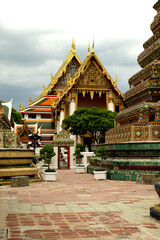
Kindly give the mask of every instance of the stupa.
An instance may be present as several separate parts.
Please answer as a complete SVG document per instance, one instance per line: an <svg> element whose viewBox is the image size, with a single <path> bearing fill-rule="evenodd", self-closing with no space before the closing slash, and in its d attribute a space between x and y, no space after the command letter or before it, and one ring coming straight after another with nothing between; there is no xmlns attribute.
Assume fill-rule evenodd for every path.
<svg viewBox="0 0 160 240"><path fill-rule="evenodd" d="M144 50L138 57L137 60L142 69L130 78L129 81L130 90L123 95L125 105L126 103L127 108L117 114L116 118L116 127L106 132L105 139L105 147L109 156L111 157L108 161L107 166L109 170L110 178L113 179L136 180L137 177L147 173L159 173L160 169L160 0L158 0L153 7L157 12L151 25L151 30L154 35L143 44ZM96 150L98 146L94 146L92 150Z"/></svg>

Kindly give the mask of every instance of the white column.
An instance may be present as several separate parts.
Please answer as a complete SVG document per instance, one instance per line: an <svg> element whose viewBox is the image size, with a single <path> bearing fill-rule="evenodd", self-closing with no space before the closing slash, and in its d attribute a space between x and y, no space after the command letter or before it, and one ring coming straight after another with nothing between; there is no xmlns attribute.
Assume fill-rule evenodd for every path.
<svg viewBox="0 0 160 240"><path fill-rule="evenodd" d="M61 132L60 131L60 121L57 121L57 133Z"/></svg>
<svg viewBox="0 0 160 240"><path fill-rule="evenodd" d="M41 119L41 114L37 114L36 117L36 119Z"/></svg>
<svg viewBox="0 0 160 240"><path fill-rule="evenodd" d="M72 100L70 103L70 115L72 115L74 113L75 109L75 101Z"/></svg>
<svg viewBox="0 0 160 240"><path fill-rule="evenodd" d="M73 99L70 103L70 115L72 115L74 113L75 109L75 102ZM70 135L71 139L75 140L74 141L74 146L76 146L76 136L74 135Z"/></svg>
<svg viewBox="0 0 160 240"><path fill-rule="evenodd" d="M114 104L112 100L111 100L108 105L108 110L112 111L113 113L114 111Z"/></svg>
<svg viewBox="0 0 160 240"><path fill-rule="evenodd" d="M28 119L28 114L24 114L24 119Z"/></svg>
<svg viewBox="0 0 160 240"><path fill-rule="evenodd" d="M60 112L60 132L62 130L61 126L62 124L63 119L64 121L64 110L63 108Z"/></svg>
<svg viewBox="0 0 160 240"><path fill-rule="evenodd" d="M70 148L70 169L74 169L76 166L76 161L74 160L75 158L75 156L73 155L75 151L75 147L73 146L71 147ZM72 134L72 136L73 136L73 135Z"/></svg>
<svg viewBox="0 0 160 240"><path fill-rule="evenodd" d="M55 156L51 158L51 163L53 167L53 168L57 169L58 167L58 147L54 147L54 152L57 154Z"/></svg>

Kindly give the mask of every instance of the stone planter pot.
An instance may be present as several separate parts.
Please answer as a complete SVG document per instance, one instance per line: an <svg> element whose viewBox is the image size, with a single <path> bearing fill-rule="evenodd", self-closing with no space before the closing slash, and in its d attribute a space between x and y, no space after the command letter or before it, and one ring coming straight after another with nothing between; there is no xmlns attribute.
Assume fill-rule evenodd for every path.
<svg viewBox="0 0 160 240"><path fill-rule="evenodd" d="M107 175L107 171L93 171L94 175L94 179L97 180L105 180L107 178L106 173Z"/></svg>
<svg viewBox="0 0 160 240"><path fill-rule="evenodd" d="M77 174L81 173L85 173L86 171L86 170L85 166L76 166L76 173L79 173Z"/></svg>
<svg viewBox="0 0 160 240"><path fill-rule="evenodd" d="M47 167L43 166L41 168L41 173L44 174L44 171L49 168L46 166Z"/></svg>
<svg viewBox="0 0 160 240"><path fill-rule="evenodd" d="M57 172L44 172L44 176L43 177L44 181L51 181L55 182L56 180L56 178Z"/></svg>

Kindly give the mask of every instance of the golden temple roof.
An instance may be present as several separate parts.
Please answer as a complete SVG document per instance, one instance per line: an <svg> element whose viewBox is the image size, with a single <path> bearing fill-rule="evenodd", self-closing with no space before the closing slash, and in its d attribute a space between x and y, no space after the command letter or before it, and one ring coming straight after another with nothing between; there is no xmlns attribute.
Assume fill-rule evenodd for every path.
<svg viewBox="0 0 160 240"><path fill-rule="evenodd" d="M75 57L79 64L81 64L81 61L77 54L75 50L75 42L76 41L72 40L72 46L70 51L60 67L54 76L53 77L51 72L51 80L47 87L45 89L44 85L42 86L43 90L43 92L37 97L36 97L32 102L30 97L29 99L29 105L33 105L34 104L38 101L43 99L44 95L47 95L55 85L58 81L58 80L62 75L62 74L66 72L66 69L68 65L74 57ZM31 106L29 106L25 108L20 107L20 111L24 111L30 107Z"/></svg>
<svg viewBox="0 0 160 240"><path fill-rule="evenodd" d="M106 75L106 76L110 81L115 90L119 95L119 96L123 97L123 95L119 89L117 87L117 75L115 81L113 80L101 62L97 56L94 51L94 46L93 44L92 51L89 55L88 53L86 57L84 60L78 70L72 78L69 87L65 89L59 99L58 97L56 101L52 106L53 108L57 108L56 107L61 100L76 83L81 74L83 74L87 64L88 64L92 57L96 58L95 59L101 67L102 69L103 74Z"/></svg>
<svg viewBox="0 0 160 240"><path fill-rule="evenodd" d="M88 52L86 57L82 63L81 62L75 50L75 43L76 42L72 41L72 46L70 51L62 64L54 76L53 77L51 73L51 80L47 87L45 88L43 84L43 92L36 98L35 98L32 102L30 97L29 106L25 108L24 107L19 110L24 112L27 110L36 103L41 100L51 91L58 81L61 76L65 73L68 65L74 57L75 57L78 62L81 65L75 74L72 78L68 73L67 80L67 84L65 88L61 94L58 90L57 94L55 101L52 100L51 106L55 109L61 100L77 82L80 75L84 73L85 70L87 65L92 58L94 58L100 67L104 76L106 76L108 80L110 80L111 85L113 86L115 91L117 92L119 96L123 97L123 95L119 89L117 87L117 75L115 81L113 80L99 59L95 53L94 48L94 38L93 41L92 50L90 54L90 47L88 44Z"/></svg>

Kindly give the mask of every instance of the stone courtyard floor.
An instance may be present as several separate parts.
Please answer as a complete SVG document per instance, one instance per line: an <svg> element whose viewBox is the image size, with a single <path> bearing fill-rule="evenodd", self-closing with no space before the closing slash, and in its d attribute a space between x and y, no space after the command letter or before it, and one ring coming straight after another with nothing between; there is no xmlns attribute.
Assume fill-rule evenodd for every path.
<svg viewBox="0 0 160 240"><path fill-rule="evenodd" d="M102 239L107 240L134 239L140 239L149 240L160 239L160 221L149 216L149 208L158 203L159 198L152 185L143 185L133 182L129 182L109 180L94 180L93 175L87 174L76 174L74 170L58 170L57 177L57 182L40 182L30 183L30 186L14 188L10 186L0 186L0 239L19 240L44 239L48 240L55 239L82 239L89 240Z"/></svg>

